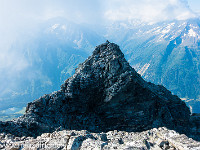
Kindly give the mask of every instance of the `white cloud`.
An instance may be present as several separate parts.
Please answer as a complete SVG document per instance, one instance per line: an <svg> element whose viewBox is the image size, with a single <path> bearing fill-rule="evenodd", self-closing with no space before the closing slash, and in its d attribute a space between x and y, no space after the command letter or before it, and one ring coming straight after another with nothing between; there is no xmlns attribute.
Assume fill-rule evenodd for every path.
<svg viewBox="0 0 200 150"><path fill-rule="evenodd" d="M186 0L142 0L138 1L134 0L110 0L108 3L107 10L105 13L105 17L111 20L115 21L124 20L139 19L143 21L150 22L154 22L166 20L170 20L175 19L182 20L190 18L195 17L195 15L190 9Z"/></svg>
<svg viewBox="0 0 200 150"><path fill-rule="evenodd" d="M194 13L189 8L187 0L83 0L35 0L0 0L0 30L1 26L12 27L15 25L15 28L24 24L28 26L33 23L37 23L37 21L50 18L59 16L64 17L75 22L82 23L100 23L109 20L118 20L137 19L141 19L147 21L157 21L171 19L186 19L190 17L194 17Z"/></svg>

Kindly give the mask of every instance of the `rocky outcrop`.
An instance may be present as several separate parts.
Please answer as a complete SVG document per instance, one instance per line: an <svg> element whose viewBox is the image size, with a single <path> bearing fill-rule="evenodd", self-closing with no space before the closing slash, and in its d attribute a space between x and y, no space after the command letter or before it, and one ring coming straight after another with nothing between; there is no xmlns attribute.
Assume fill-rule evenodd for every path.
<svg viewBox="0 0 200 150"><path fill-rule="evenodd" d="M52 133L45 133L40 136L36 138L28 137L15 137L11 135L0 134L0 149L24 150L29 149L36 149L40 150L47 149L59 150L63 149L64 150L68 149L73 150L82 150L91 149L102 150L115 149L126 150L130 149L139 150L149 150L147 149L156 150L171 150L195 150L200 149L200 143L188 138L187 136L178 133L172 130L169 130L165 128L159 128L157 129L156 128L141 132L132 132L118 131L116 130L105 133L104 132L100 133L91 133L85 130L78 131L70 130L56 131Z"/></svg>
<svg viewBox="0 0 200 150"><path fill-rule="evenodd" d="M167 89L160 85L155 85L151 83L144 81L141 77L129 64L126 60L118 45L108 42L96 47L92 55L86 61L79 65L74 75L66 80L59 91L43 96L33 102L29 103L26 109L26 114L13 121L4 123L0 122L0 132L5 132L20 136L37 136L43 133L66 129L77 130L86 130L92 132L106 132L114 130L119 130L131 132L142 131L158 127L164 126L182 133L188 133L189 128L190 114L189 108L178 97L173 95Z"/></svg>

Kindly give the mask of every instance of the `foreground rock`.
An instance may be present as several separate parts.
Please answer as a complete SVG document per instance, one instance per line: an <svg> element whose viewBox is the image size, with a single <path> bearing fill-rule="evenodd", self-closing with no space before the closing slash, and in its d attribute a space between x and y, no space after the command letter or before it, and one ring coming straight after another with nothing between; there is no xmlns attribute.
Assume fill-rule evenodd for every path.
<svg viewBox="0 0 200 150"><path fill-rule="evenodd" d="M110 131L106 133L91 133L85 130L80 131L70 130L66 130L57 132L49 133L45 133L40 136L36 138L26 137L16 137L9 135L0 134L0 138L1 140L0 144L0 148L17 150L19 149L23 150L30 149L40 149L38 150L47 149L59 150L64 149L78 150L92 149L101 150L99 149L105 150L110 149L131 150L146 150L150 149L155 150L167 149L176 150L174 149L181 150L196 150L200 149L200 143L188 138L187 136L179 134L172 130L169 130L163 127L164 128L152 129L147 131L141 132L136 132L114 131Z"/></svg>

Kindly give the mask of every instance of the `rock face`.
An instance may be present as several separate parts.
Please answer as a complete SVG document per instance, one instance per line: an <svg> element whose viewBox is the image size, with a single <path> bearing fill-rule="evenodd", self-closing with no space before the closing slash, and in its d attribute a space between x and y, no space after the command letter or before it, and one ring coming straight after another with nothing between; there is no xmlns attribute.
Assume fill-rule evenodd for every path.
<svg viewBox="0 0 200 150"><path fill-rule="evenodd" d="M40 135L45 132L52 132L57 129L86 130L93 132L105 132L113 130L119 130L131 132L148 130L157 127L164 126L177 131L186 133L189 129L188 126L190 119L190 112L188 107L178 97L171 94L172 93L162 86L153 84L145 81L140 76L129 64L126 60L118 45L108 42L96 47L92 56L91 56L77 68L75 74L66 80L59 91L43 96L31 103L29 103L26 109L26 114L11 122L0 122L0 132L5 132L20 136L26 135L33 136Z"/></svg>
<svg viewBox="0 0 200 150"><path fill-rule="evenodd" d="M49 133L45 133L40 136L36 138L28 137L15 137L11 135L0 134L0 149L25 150L30 149L45 150L43 149L62 150L60 149L67 150L65 149L72 150L84 150L88 149L105 150L111 149L130 150L150 150L148 149L155 150L176 150L174 149L181 150L196 150L200 149L200 143L193 140L182 134L181 135L172 130L169 130L163 127L164 128L153 129L141 132L134 132L116 131L116 130L105 133L91 133L85 130L78 131L72 130L65 130L57 132Z"/></svg>

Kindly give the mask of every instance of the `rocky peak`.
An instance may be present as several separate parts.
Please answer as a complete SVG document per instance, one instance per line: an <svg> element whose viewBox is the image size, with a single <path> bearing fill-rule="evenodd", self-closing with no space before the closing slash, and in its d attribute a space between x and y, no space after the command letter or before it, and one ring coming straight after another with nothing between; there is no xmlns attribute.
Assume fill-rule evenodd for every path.
<svg viewBox="0 0 200 150"><path fill-rule="evenodd" d="M65 82L61 87L62 91L64 92L66 96L74 96L78 93L79 95L81 90L83 90L84 95L81 96L81 99L86 96L88 97L89 96L85 94L84 87L90 86L95 88L95 91L100 91L98 92L102 95L99 95L100 99L104 99L105 103L106 102L110 101L113 96L117 93L121 86L127 82L128 82L133 79L132 76L136 76L140 77L124 58L124 55L119 48L119 46L113 43L111 43L107 41L107 42L96 47L94 51L92 56L91 56L84 62L78 66L74 75ZM79 87L75 86L72 86L72 84L77 82L81 82L80 83ZM95 97L91 97L91 100L96 99L94 94ZM89 92L87 88L86 90Z"/></svg>
<svg viewBox="0 0 200 150"><path fill-rule="evenodd" d="M102 74L103 73L109 75L107 74L113 75L117 75L123 72L132 70L127 61L125 60L124 55L119 48L119 46L113 43L111 43L107 41L107 42L96 47L93 53L93 55L88 58L84 63L80 64L78 68L76 73L81 72L85 72L84 68L85 69L89 67L91 68L92 72L99 71L98 74ZM89 73L87 72L86 72L87 74Z"/></svg>
<svg viewBox="0 0 200 150"><path fill-rule="evenodd" d="M98 46L97 46L93 52L93 56L96 55L101 55L103 57L105 57L104 53L105 54L111 54L120 56L121 54L122 58L124 56L120 49L119 50L119 46L116 44L108 42L110 41L105 41L107 42L102 44Z"/></svg>
<svg viewBox="0 0 200 150"><path fill-rule="evenodd" d="M11 126L17 127L20 130L9 129L9 132L20 135L26 134L31 135L38 135L45 132L51 132L57 129L74 129L78 130L85 129L89 131L96 132L115 130L132 131L142 131L156 127L164 126L182 132L187 131L189 122L190 114L189 108L177 96L173 96L167 89L162 86L158 86L143 80L129 64L126 60L118 45L107 41L107 42L96 47L92 55L84 62L78 66L74 75L66 80L65 83L61 85L61 90L41 97L33 102L28 104L25 115L17 119L13 122L10 122Z"/></svg>

